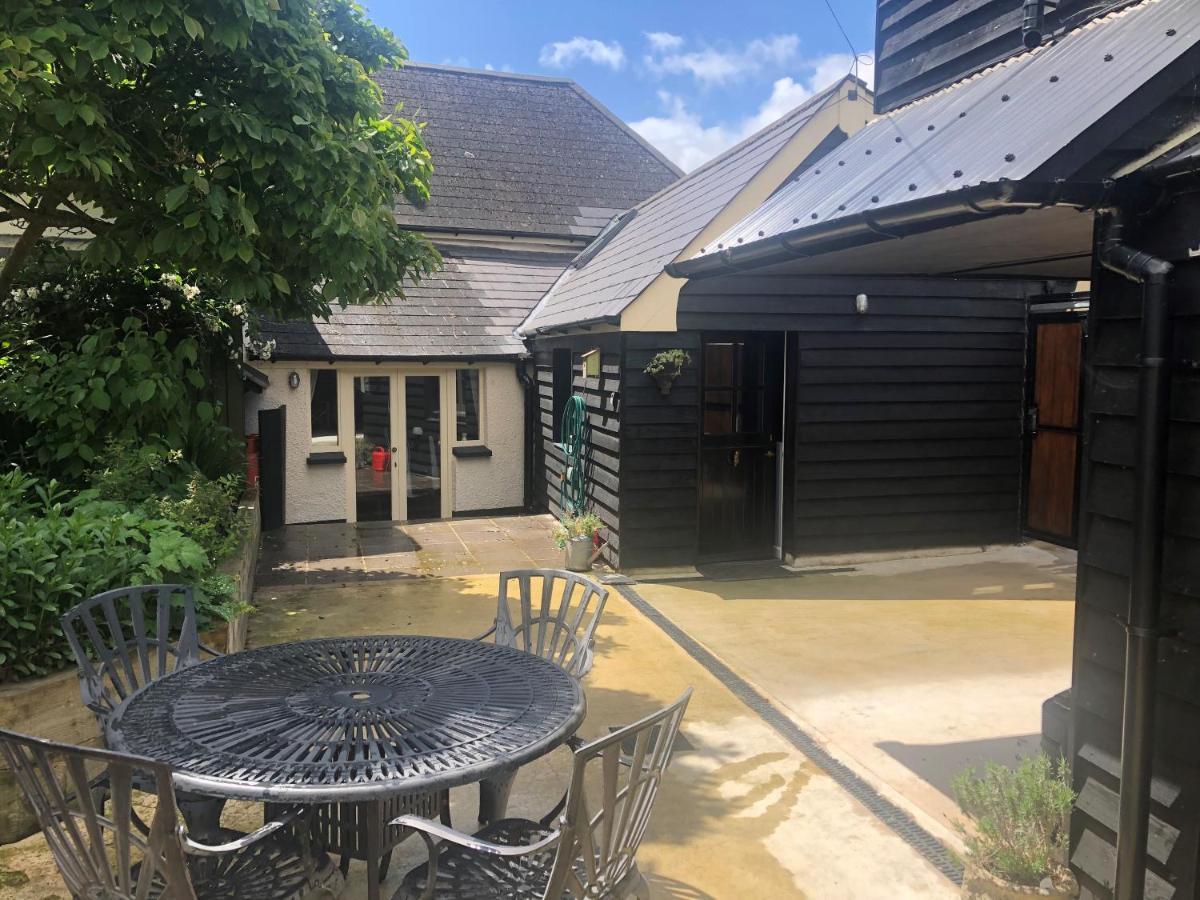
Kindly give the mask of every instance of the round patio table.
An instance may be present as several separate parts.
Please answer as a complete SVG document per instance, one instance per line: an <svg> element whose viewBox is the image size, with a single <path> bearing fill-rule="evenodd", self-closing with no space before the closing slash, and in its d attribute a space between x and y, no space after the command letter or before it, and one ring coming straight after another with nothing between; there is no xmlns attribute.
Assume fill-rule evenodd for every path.
<svg viewBox="0 0 1200 900"><path fill-rule="evenodd" d="M572 735L584 718L585 700L578 682L552 663L530 653L473 640L416 636L374 636L316 639L268 646L220 657L169 674L129 696L113 714L109 737L112 747L172 764L178 788L211 796L288 803L358 803L380 810L387 797L433 793L495 777L503 784L519 766L545 754ZM370 897L378 896L378 861L368 856Z"/></svg>

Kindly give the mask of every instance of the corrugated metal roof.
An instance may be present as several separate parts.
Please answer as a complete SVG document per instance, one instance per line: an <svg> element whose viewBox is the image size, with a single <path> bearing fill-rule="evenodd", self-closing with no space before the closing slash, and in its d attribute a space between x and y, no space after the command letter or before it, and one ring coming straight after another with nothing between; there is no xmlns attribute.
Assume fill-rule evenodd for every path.
<svg viewBox="0 0 1200 900"><path fill-rule="evenodd" d="M434 162L430 202L420 210L404 203L397 208L398 221L413 228L533 234L593 238L614 214L642 200L677 179L681 171L571 80L415 64L396 70L384 70L371 75L383 90L387 108L402 102L402 115L427 124L424 134Z"/></svg>
<svg viewBox="0 0 1200 900"><path fill-rule="evenodd" d="M797 237L893 207L926 201L970 188L1028 179L1049 182L1072 175L1071 171L1049 171L1046 164L1067 145L1200 41L1200 3L1195 0L1147 0L1094 20L1052 42L1018 56L875 120L695 256L677 267L682 274L694 274L703 268L699 261L731 250L735 258L755 245L793 235Z"/></svg>
<svg viewBox="0 0 1200 900"><path fill-rule="evenodd" d="M840 89L844 82L840 82L810 99L790 113L635 207L636 213L606 245L579 269L569 267L521 329L526 334L542 328L557 327L618 316L746 185Z"/></svg>
<svg viewBox="0 0 1200 900"><path fill-rule="evenodd" d="M276 340L275 357L281 359L383 359L519 357L526 351L512 332L568 264L570 255L479 249L443 248L444 267L388 304L337 307L328 321L262 322L262 338Z"/></svg>

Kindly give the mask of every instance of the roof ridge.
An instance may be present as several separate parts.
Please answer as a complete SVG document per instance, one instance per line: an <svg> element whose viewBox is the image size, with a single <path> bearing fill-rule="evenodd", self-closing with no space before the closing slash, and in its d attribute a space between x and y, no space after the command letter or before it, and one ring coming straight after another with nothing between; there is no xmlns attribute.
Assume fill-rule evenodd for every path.
<svg viewBox="0 0 1200 900"><path fill-rule="evenodd" d="M511 72L492 69L483 69L426 62L407 60L401 66L389 67L381 71L394 71L412 68L483 77L513 80L569 85L576 85L575 81L570 77Z"/></svg>
<svg viewBox="0 0 1200 900"><path fill-rule="evenodd" d="M671 172L675 173L678 178L687 177L684 172L658 149L623 120L617 116L605 105L592 95L577 82L568 79L568 83L579 95L653 156Z"/></svg>

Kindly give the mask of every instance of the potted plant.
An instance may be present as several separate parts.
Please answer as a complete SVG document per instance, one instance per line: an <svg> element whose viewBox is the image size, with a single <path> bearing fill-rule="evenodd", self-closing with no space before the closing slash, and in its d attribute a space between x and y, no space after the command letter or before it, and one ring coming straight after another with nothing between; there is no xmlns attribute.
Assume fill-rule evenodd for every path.
<svg viewBox="0 0 1200 900"><path fill-rule="evenodd" d="M684 366L691 363L690 355L684 350L680 349L671 349L661 351L655 354L645 368L644 372L652 376L655 380L660 391L664 396L668 395L675 380L681 373Z"/></svg>
<svg viewBox="0 0 1200 900"><path fill-rule="evenodd" d="M576 514L565 514L555 528L553 537L557 546L561 549L565 549L565 568L571 571L583 572L590 570L594 544L603 524L598 516L591 512L583 512Z"/></svg>
<svg viewBox="0 0 1200 900"><path fill-rule="evenodd" d="M1043 752L1021 760L1015 769L989 762L981 772L973 768L960 773L952 783L956 800L971 820L970 824L955 823L965 841L967 853L962 896L974 900L1023 900L1030 897L1071 898L1078 895L1078 887L1066 864L1069 815L1075 800L1065 759L1054 763Z"/></svg>

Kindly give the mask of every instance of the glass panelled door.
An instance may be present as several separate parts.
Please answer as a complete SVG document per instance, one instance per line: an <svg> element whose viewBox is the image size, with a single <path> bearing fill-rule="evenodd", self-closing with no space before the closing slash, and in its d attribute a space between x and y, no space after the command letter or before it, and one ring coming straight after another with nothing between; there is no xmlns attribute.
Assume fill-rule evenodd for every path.
<svg viewBox="0 0 1200 900"><path fill-rule="evenodd" d="M393 494L396 448L393 442L392 407L391 396L393 379L389 376L363 376L353 378L354 436L355 440L354 483L356 517L358 521L387 521L396 517Z"/></svg>
<svg viewBox="0 0 1200 900"><path fill-rule="evenodd" d="M407 519L439 518L442 514L442 429L441 376L406 376L404 392L406 449L406 477Z"/></svg>

